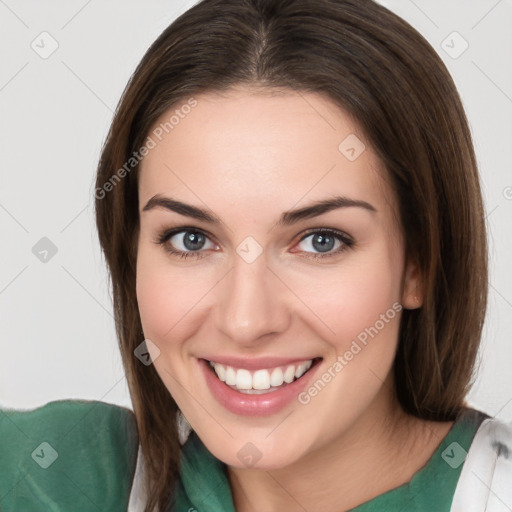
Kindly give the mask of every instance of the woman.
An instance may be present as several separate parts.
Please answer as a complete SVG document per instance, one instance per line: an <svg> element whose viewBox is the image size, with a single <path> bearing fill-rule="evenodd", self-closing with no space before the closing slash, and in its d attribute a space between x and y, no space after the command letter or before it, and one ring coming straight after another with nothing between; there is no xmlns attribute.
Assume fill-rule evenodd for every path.
<svg viewBox="0 0 512 512"><path fill-rule="evenodd" d="M135 413L137 438L128 413L105 423L113 426L101 469L121 459L130 471L106 471L117 496L130 497L129 509L218 511L301 510L481 510L511 498L508 489L497 480L508 474L512 428L466 405L485 314L487 291L487 254L484 213L473 147L463 108L451 77L434 50L413 28L383 7L369 0L203 0L178 18L149 48L123 94L101 155L96 182L97 229L112 281L117 332ZM498 458L497 470L476 481L474 470ZM124 448L112 449L112 437L124 441ZM133 483L134 450L140 446Z"/></svg>

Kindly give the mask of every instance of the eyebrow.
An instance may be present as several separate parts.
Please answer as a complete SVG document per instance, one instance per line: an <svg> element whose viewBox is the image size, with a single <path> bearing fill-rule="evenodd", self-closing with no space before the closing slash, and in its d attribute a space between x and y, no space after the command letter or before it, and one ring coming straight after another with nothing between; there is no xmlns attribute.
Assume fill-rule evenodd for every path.
<svg viewBox="0 0 512 512"><path fill-rule="evenodd" d="M307 206L300 208L283 212L276 226L289 226L306 219L312 218L336 209L354 207L365 209L373 214L377 213L377 209L368 202L361 200L348 198L344 196L336 196L333 198L317 201ZM173 199L156 194L147 202L142 211L148 211L158 207L167 210L202 221L216 225L221 225L221 219L211 212Z"/></svg>

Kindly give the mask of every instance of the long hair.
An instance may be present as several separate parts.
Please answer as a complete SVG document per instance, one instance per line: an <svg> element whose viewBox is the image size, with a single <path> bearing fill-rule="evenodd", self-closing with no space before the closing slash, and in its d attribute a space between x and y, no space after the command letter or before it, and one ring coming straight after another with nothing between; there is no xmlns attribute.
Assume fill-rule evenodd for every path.
<svg viewBox="0 0 512 512"><path fill-rule="evenodd" d="M179 475L180 451L176 421L177 405L152 366L142 365L133 352L143 339L135 289L138 230L138 153L156 120L166 111L204 92L225 90L235 85L253 85L321 93L351 114L357 121L385 167L390 184L396 193L407 258L417 259L424 291L422 308L403 311L394 371L397 398L405 411L424 420L452 421L464 405L464 398L473 383L475 365L487 303L487 243L484 212L473 145L465 113L452 78L436 52L418 32L398 16L371 0L202 0L180 16L154 41L131 77L118 104L97 168L95 203L97 230L110 275L117 336L137 422L140 443L147 467L148 511L168 507Z"/></svg>

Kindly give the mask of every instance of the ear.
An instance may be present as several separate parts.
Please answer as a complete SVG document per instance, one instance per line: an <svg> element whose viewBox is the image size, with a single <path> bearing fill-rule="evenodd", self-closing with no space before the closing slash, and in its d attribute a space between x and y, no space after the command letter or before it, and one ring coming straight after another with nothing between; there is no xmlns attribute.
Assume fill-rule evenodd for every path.
<svg viewBox="0 0 512 512"><path fill-rule="evenodd" d="M419 268L415 260L412 260L407 263L404 276L402 299L402 304L405 309L416 309L422 306L423 300L423 295L424 291L422 286Z"/></svg>

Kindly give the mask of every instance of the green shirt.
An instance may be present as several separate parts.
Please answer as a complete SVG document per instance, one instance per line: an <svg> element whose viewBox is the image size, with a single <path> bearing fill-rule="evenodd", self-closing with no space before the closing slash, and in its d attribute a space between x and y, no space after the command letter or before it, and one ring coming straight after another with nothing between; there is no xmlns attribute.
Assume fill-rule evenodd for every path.
<svg viewBox="0 0 512 512"><path fill-rule="evenodd" d="M104 402L88 400L57 400L32 410L10 410L0 407L0 512L48 512L93 511L126 512L135 474L138 444L135 416L131 410ZM454 492L463 464L465 455L481 422L489 416L482 412L468 408L463 411L425 466L414 475L410 482L380 495L351 510L355 512L421 512L449 512ZM180 479L176 488L176 503L168 512L235 512L225 465L209 452L193 430L182 450Z"/></svg>
<svg viewBox="0 0 512 512"><path fill-rule="evenodd" d="M136 463L138 439L134 414L128 409L99 401L79 400L58 400L32 410L16 410L0 409L0 512L86 512L91 511L126 512Z"/></svg>
<svg viewBox="0 0 512 512"><path fill-rule="evenodd" d="M458 417L447 434L423 468L416 472L409 482L382 494L352 509L351 512L449 512L456 486L463 464L465 455L481 422L490 416L477 410L466 407ZM183 449L181 476L174 511L179 512L186 512L191 509L200 512L235 512L225 464L214 457L206 448L193 430Z"/></svg>

